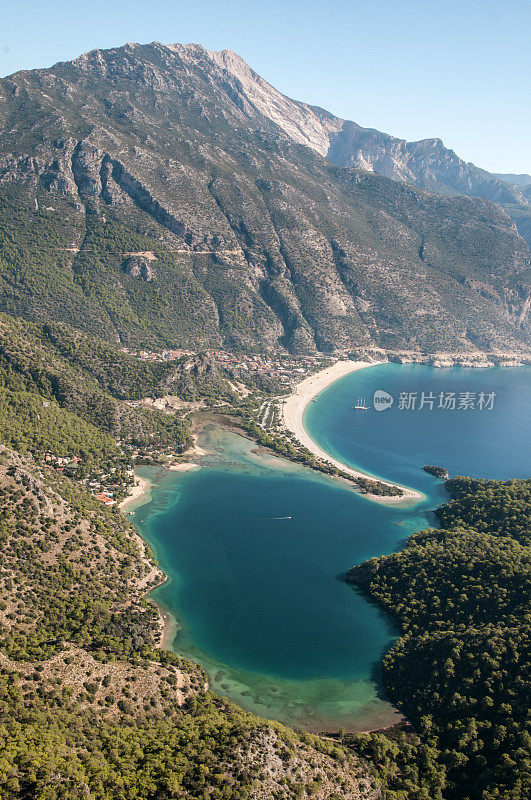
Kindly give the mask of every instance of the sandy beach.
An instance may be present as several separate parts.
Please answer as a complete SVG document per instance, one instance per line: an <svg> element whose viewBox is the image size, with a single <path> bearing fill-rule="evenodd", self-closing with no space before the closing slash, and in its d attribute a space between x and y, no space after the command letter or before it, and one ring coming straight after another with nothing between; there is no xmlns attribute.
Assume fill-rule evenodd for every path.
<svg viewBox="0 0 531 800"><path fill-rule="evenodd" d="M192 462L179 462L181 463L176 463L169 466L167 470L174 472L178 472L187 471L200 468L199 464Z"/></svg>
<svg viewBox="0 0 531 800"><path fill-rule="evenodd" d="M385 362L339 361L333 365L306 378L294 388L292 394L283 401L281 409L284 426L295 435L300 443L309 450L318 458L328 462L354 478L363 478L376 479L372 475L352 468L329 455L312 440L303 425L303 416L308 403L322 391L338 379L352 372ZM371 500L388 505L412 504L424 499L424 494L405 486L376 478L382 483L397 486L405 493L401 496L391 496L367 495Z"/></svg>
<svg viewBox="0 0 531 800"><path fill-rule="evenodd" d="M150 481L135 474L135 481L128 496L118 504L121 511L130 510L132 505L140 505L142 501L149 499L149 491L151 487Z"/></svg>
<svg viewBox="0 0 531 800"><path fill-rule="evenodd" d="M204 449L197 444L197 435L194 435L194 444L187 450L182 455L187 457L194 456L198 458L204 456L205 456L210 454Z"/></svg>

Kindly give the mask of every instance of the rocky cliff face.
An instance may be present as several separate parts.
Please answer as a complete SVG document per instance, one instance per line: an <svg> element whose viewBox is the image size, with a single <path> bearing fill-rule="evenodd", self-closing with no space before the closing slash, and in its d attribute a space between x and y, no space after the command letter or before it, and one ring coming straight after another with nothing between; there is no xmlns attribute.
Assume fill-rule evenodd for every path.
<svg viewBox="0 0 531 800"><path fill-rule="evenodd" d="M238 90L241 96L246 98L249 104L280 127L290 138L299 143L310 147L325 157L328 153L330 148L330 138L341 130L344 121L302 102L293 101L281 93L250 68L248 64L237 54L229 50L217 52L208 51L208 55L218 66L236 79Z"/></svg>
<svg viewBox="0 0 531 800"><path fill-rule="evenodd" d="M338 166L323 157L327 140L338 142L346 124L326 113L285 99L230 52L212 53L197 45L163 45L156 43L92 52L49 69L18 73L0 81L0 308L31 319L58 319L123 344L252 347L288 347L292 352L333 351L372 343L387 347L459 350L527 348L528 250L504 211L486 200L435 196L369 172Z"/></svg>
<svg viewBox="0 0 531 800"><path fill-rule="evenodd" d="M495 175L464 161L438 138L407 142L374 129L364 128L351 121L340 119L322 109L287 98L262 79L238 56L230 51L208 54L219 65L239 80L242 93L265 115L275 122L295 141L309 146L336 164L375 172L394 180L407 182L428 191L446 195L463 195L485 199L501 204L515 220L523 237L531 244L528 215L531 215L530 196L525 190L531 182L531 177L524 175Z"/></svg>
<svg viewBox="0 0 531 800"><path fill-rule="evenodd" d="M364 129L351 122L345 122L341 130L332 140L327 155L334 163L373 170L389 178L406 182L437 193L449 195L464 195L478 197L502 204L525 203L524 197L517 187L508 185L489 173L463 161L438 138L422 140L417 142L407 142L373 130Z"/></svg>

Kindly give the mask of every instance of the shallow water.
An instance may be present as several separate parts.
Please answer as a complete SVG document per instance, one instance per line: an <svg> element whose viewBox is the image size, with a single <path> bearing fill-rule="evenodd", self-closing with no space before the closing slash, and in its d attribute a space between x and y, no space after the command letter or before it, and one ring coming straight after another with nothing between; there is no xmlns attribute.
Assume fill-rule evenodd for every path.
<svg viewBox="0 0 531 800"><path fill-rule="evenodd" d="M441 483L422 472L424 462L446 465L453 472L501 477L528 475L529 409L531 370L442 370L384 365L348 375L323 392L307 411L305 423L317 442L335 456L378 475L405 483L426 492L427 500L410 510L379 506L358 495L347 485L260 452L252 442L211 424L202 434L201 446L211 453L196 472L172 473L145 468L139 472L155 480L151 502L137 509L132 518L152 547L169 580L153 596L178 618L180 626L172 648L200 662L209 672L213 689L255 712L314 730L335 728L364 729L390 724L397 716L382 694L378 664L396 634L385 616L342 580L342 575L354 563L395 550L412 531L433 523L431 509L446 498ZM352 412L352 402L380 387L392 393L427 384L445 388L444 379L464 390L471 383L497 393L493 412L408 412L400 410Z"/></svg>

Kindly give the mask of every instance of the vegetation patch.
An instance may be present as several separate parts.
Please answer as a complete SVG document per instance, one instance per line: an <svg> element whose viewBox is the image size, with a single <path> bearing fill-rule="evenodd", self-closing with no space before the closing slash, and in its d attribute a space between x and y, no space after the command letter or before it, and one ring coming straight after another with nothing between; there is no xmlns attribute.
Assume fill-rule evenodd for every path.
<svg viewBox="0 0 531 800"><path fill-rule="evenodd" d="M412 535L403 551L381 558L374 558L348 572L347 580L357 584L396 618L403 634L383 660L384 683L390 698L406 715L420 736L415 747L417 766L430 758L434 794L413 796L470 800L520 800L531 791L530 735L527 727L530 672L528 655L530 646L529 601L531 582L531 554L528 546L531 515L531 480L488 481L457 477L446 482L453 499L435 512L443 528L426 530ZM368 742L364 753L377 746ZM392 771L397 769L397 760L393 758Z"/></svg>

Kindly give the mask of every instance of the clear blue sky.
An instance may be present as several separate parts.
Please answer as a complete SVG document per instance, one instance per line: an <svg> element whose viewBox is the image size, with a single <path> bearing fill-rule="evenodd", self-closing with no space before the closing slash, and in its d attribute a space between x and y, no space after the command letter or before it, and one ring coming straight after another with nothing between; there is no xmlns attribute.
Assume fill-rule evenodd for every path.
<svg viewBox="0 0 531 800"><path fill-rule="evenodd" d="M239 53L261 75L287 95L322 106L340 116L409 140L438 136L464 158L494 172L531 172L531 0L331 0L327 3L320 0L219 0L144 0L93 0L83 3L61 0L17 0L4 5L0 30L0 75L6 75L20 69L49 66L60 60L68 60L89 49L114 47L129 41L199 42L211 49L231 49Z"/></svg>

